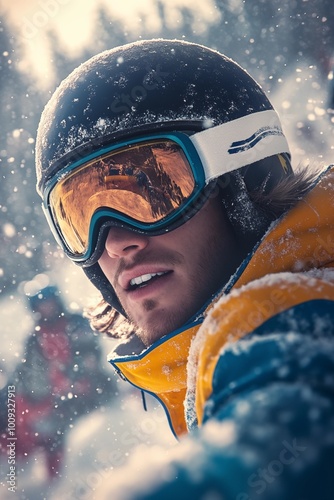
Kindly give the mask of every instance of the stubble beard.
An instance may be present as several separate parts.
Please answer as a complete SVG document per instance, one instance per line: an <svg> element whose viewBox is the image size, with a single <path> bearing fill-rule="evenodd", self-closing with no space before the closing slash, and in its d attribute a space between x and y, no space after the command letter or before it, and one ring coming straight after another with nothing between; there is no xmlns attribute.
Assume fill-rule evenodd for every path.
<svg viewBox="0 0 334 500"><path fill-rule="evenodd" d="M156 317L150 317L147 325L144 325L138 328L136 332L146 346L149 346L167 334L175 330L175 326L177 321L178 312L160 310L156 312ZM145 313L151 313L158 308L158 302L153 299L147 299L143 301L143 309ZM136 322L129 312L128 317L133 324L136 324Z"/></svg>
<svg viewBox="0 0 334 500"><path fill-rule="evenodd" d="M156 341L180 328L204 305L205 301L202 296L201 289L198 285L197 275L191 277L186 303L182 299L172 308L168 310L159 307L159 302L154 299L147 299L143 301L143 309L146 313L150 314L146 325L142 325L136 332L146 346L150 346ZM136 325L136 321L132 318L130 310L128 316L132 323ZM158 310L154 316L154 309Z"/></svg>

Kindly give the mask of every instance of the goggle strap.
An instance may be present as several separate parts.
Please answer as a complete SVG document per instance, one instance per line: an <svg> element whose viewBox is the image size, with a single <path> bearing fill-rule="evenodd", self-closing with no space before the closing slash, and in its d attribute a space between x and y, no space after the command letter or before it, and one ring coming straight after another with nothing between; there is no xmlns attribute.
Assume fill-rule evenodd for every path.
<svg viewBox="0 0 334 500"><path fill-rule="evenodd" d="M281 153L289 153L289 147L286 139L283 133L279 117L275 110L266 110L259 112L247 115L237 119L205 130L192 135L190 138L196 149L201 159L205 173L206 183L226 173L231 172L244 166L274 155Z"/></svg>

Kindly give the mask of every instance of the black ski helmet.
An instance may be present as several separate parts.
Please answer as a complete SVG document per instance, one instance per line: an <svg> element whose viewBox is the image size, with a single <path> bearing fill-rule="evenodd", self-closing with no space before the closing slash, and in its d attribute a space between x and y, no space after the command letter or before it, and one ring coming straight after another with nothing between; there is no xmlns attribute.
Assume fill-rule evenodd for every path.
<svg viewBox="0 0 334 500"><path fill-rule="evenodd" d="M104 146L128 137L132 138L154 131L184 131L194 133L263 111L274 110L272 105L261 88L248 73L235 62L216 51L200 45L183 41L158 39L133 43L103 52L93 57L73 71L60 85L44 109L38 129L36 147L37 188L42 197L47 182L60 170L78 159L83 158ZM122 311L112 288L97 264L84 268L89 278L111 305ZM271 163L270 169L271 183L291 172L288 147L284 147L278 153L285 156L285 171L279 161ZM247 182L260 186L268 176L268 167L259 161L256 168L247 174ZM250 155L243 167L253 162ZM272 155L269 150L263 153L264 158ZM249 141L259 140L256 137L250 137Z"/></svg>

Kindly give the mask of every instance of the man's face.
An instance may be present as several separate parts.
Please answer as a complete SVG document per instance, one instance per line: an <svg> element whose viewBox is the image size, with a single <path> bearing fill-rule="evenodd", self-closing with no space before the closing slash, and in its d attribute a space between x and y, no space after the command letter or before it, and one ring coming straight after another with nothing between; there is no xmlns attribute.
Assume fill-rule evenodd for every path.
<svg viewBox="0 0 334 500"><path fill-rule="evenodd" d="M224 214L219 197L208 200L200 211L182 226L166 234L151 237L133 232L123 228L111 227L105 244L105 250L99 261L101 269L113 287L125 311L132 322L141 329L140 336L145 344L149 345L166 334L180 327L206 303L228 279L236 268L241 258L239 249L231 228Z"/></svg>

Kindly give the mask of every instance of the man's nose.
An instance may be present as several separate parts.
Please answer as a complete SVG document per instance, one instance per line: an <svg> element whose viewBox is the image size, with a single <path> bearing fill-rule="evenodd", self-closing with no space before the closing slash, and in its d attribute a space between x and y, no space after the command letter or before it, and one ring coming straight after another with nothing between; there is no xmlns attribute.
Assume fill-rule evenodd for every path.
<svg viewBox="0 0 334 500"><path fill-rule="evenodd" d="M105 248L110 258L130 257L134 254L143 249L147 246L149 241L149 237L143 234L140 234L127 229L116 227L110 227L107 238L105 244Z"/></svg>

